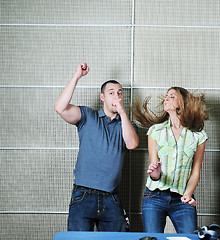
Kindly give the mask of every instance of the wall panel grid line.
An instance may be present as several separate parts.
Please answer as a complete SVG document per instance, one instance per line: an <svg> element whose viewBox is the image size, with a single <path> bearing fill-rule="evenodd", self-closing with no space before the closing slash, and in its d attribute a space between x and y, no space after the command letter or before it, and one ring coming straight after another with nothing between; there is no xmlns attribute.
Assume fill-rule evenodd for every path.
<svg viewBox="0 0 220 240"><path fill-rule="evenodd" d="M28 148L16 147L18 148L14 147L6 147L4 148L0 147L0 150L76 150L80 149L78 147L74 147L62 148L61 147L53 148L47 147L49 148L33 148L29 147L31 148L26 147ZM205 152L220 152L220 149L205 149ZM132 151L148 151L148 149L146 148L138 148L134 150Z"/></svg>
<svg viewBox="0 0 220 240"><path fill-rule="evenodd" d="M65 86L66 85L60 86L36 86L28 85L30 86L20 85L0 85L0 88L64 88ZM157 89L162 89L166 90L169 89L170 86L164 87L157 87L151 86L153 87L143 86L123 86L124 89ZM203 91L208 90L213 90L220 91L220 88L199 88L185 87L186 89L191 90L199 90ZM100 86L77 86L76 89L79 88L83 88L88 89L86 88L95 89L100 89Z"/></svg>
<svg viewBox="0 0 220 240"><path fill-rule="evenodd" d="M27 26L30 27L61 27L59 28L66 27L136 27L155 28L186 28L193 29L220 29L220 26L197 26L171 25L156 25L138 24L0 24L0 26L5 27Z"/></svg>

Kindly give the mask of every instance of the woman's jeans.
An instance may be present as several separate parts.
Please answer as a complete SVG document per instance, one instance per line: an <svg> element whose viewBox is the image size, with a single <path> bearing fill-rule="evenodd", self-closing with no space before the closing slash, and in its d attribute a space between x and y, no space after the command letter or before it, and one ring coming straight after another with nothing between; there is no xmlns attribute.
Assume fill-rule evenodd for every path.
<svg viewBox="0 0 220 240"><path fill-rule="evenodd" d="M70 203L68 221L68 231L93 231L95 223L98 231L113 231L124 232L126 229L126 222L123 213L118 192L114 193L110 193L88 188L78 186L74 186Z"/></svg>
<svg viewBox="0 0 220 240"><path fill-rule="evenodd" d="M187 204L181 203L181 197L178 193L170 192L169 190L161 191L158 189L152 191L147 188L145 189L142 206L143 227L145 232L163 233L166 223L166 217L169 216L175 228L177 233L183 233L192 234L197 228L197 216L196 207L191 206Z"/></svg>

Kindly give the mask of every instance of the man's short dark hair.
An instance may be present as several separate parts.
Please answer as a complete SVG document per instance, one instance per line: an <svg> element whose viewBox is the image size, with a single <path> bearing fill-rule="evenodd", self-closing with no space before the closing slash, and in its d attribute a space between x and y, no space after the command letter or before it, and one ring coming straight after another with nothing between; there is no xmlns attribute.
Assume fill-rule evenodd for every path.
<svg viewBox="0 0 220 240"><path fill-rule="evenodd" d="M101 89L101 93L104 93L106 86L108 83L117 84L122 85L120 83L115 80L111 79L112 80L108 80L102 84Z"/></svg>

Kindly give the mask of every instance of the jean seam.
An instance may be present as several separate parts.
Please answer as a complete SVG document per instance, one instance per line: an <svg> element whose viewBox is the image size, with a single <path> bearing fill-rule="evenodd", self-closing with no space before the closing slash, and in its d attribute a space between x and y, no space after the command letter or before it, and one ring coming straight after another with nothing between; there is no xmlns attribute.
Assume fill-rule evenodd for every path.
<svg viewBox="0 0 220 240"><path fill-rule="evenodd" d="M118 206L120 206L120 200L119 202L117 201L116 200L113 194L111 194L111 197L114 203Z"/></svg>
<svg viewBox="0 0 220 240"><path fill-rule="evenodd" d="M75 199L75 197L71 199L71 203L68 205L71 206L75 204L83 201L85 197L85 195L87 192L86 191L84 192L83 193L82 197L78 200L73 202L73 199Z"/></svg>

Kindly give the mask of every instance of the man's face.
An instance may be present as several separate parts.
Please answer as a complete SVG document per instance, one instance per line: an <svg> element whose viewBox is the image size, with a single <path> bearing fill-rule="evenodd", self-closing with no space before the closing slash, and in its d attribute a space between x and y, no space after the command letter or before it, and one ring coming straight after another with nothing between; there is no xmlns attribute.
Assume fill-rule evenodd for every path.
<svg viewBox="0 0 220 240"><path fill-rule="evenodd" d="M110 114L114 114L117 113L116 102L117 104L120 100L122 103L123 97L123 93L121 85L119 84L108 83L105 88L104 93L101 93L100 96L101 101L103 101L104 105L104 111L106 115Z"/></svg>

